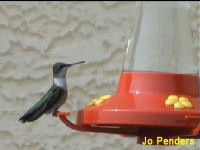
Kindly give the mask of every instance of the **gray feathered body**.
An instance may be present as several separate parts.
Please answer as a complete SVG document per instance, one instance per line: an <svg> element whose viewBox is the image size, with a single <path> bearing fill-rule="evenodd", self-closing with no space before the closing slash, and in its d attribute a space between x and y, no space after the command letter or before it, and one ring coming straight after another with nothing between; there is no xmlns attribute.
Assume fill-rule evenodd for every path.
<svg viewBox="0 0 200 150"><path fill-rule="evenodd" d="M34 105L18 120L22 122L22 123L34 121L35 120L42 116L45 112L47 114L49 113L53 113L53 116L56 116L56 113L59 107L64 104L67 98L68 93L67 90L66 77L66 73L67 69L73 65L77 64L84 63L84 61L80 61L82 62L79 62L71 64L67 64L60 62L57 63L53 65L53 84L46 94Z"/></svg>
<svg viewBox="0 0 200 150"><path fill-rule="evenodd" d="M57 109L62 105L64 104L67 98L67 91L66 76L66 72L67 68L65 67L61 67L62 63L58 65L53 67L53 84L46 94L34 105L18 120L22 122L22 123L34 121L35 120L42 116L44 113L49 114L49 113L53 113L53 116L56 116Z"/></svg>
<svg viewBox="0 0 200 150"><path fill-rule="evenodd" d="M54 84L52 86L46 94L32 107L22 116L19 120L24 123L25 122L29 122L33 121L37 119L45 113L53 113L55 115L56 112L59 107L64 104L67 98L67 90Z"/></svg>

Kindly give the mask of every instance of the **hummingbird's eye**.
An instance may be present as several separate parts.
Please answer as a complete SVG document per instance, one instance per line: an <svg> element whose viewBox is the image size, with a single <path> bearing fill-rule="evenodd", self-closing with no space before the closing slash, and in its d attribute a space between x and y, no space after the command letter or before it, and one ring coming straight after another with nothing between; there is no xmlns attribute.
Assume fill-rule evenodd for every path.
<svg viewBox="0 0 200 150"><path fill-rule="evenodd" d="M64 64L60 64L58 68L58 70L61 70L67 66Z"/></svg>
<svg viewBox="0 0 200 150"><path fill-rule="evenodd" d="M62 70L65 66L66 65L62 64L59 66L59 70Z"/></svg>
<svg viewBox="0 0 200 150"><path fill-rule="evenodd" d="M64 68L65 66L63 63L60 67L60 68Z"/></svg>
<svg viewBox="0 0 200 150"><path fill-rule="evenodd" d="M67 66L66 65L62 63L58 63L54 65L53 68L53 72L56 73L60 73L58 72L62 71L63 68Z"/></svg>

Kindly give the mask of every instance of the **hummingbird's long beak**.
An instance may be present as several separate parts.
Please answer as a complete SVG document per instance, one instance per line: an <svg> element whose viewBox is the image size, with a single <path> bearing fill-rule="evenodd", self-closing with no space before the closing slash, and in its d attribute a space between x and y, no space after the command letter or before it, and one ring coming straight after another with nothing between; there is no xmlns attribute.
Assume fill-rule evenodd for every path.
<svg viewBox="0 0 200 150"><path fill-rule="evenodd" d="M66 67L70 67L74 65L84 63L86 61L81 61L79 62L78 62L70 64L66 64Z"/></svg>

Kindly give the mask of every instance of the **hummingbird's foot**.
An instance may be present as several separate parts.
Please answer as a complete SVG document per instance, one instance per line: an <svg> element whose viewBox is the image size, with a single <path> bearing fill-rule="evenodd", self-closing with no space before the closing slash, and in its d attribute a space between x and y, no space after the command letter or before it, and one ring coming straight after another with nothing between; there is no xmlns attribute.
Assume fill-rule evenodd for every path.
<svg viewBox="0 0 200 150"><path fill-rule="evenodd" d="M68 112L62 112L56 111L56 116L65 116L71 114Z"/></svg>
<svg viewBox="0 0 200 150"><path fill-rule="evenodd" d="M55 110L52 115L52 116L57 117L59 115L56 115L60 112L56 110Z"/></svg>

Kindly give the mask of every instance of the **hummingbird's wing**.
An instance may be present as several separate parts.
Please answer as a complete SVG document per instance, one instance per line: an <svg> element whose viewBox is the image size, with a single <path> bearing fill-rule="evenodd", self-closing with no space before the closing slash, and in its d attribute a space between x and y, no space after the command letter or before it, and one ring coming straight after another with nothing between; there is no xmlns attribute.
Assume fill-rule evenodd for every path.
<svg viewBox="0 0 200 150"><path fill-rule="evenodd" d="M60 87L59 87L54 84L52 86L46 94L33 106L18 120L22 122L22 123L26 122L30 122L33 121L37 119L46 112L48 111L58 102L65 92L65 90Z"/></svg>

